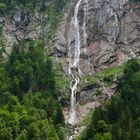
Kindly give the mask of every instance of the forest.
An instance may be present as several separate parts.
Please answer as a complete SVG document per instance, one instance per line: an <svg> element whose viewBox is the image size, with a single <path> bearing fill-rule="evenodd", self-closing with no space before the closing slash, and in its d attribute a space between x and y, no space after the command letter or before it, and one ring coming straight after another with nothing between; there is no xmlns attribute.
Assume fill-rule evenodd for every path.
<svg viewBox="0 0 140 140"><path fill-rule="evenodd" d="M18 42L13 44L11 54L6 58L2 55L7 52L5 51L6 41L3 35L3 26L0 26L0 140L60 140L64 139L66 134L66 130L64 122L64 118L62 112L61 104L58 99L58 92L55 85L55 74L54 70L52 66L52 58L48 55L46 55L46 49L41 37L33 39L29 38L22 38L22 49L20 49ZM45 6L46 1L42 0L41 5L37 6L41 2L37 0L0 0L0 15L3 16L16 10L16 5L18 6L27 8L30 12L35 12L39 6L42 13L47 13L48 17L53 13L50 12L56 13L56 19L48 20L54 23L50 28L50 32L56 30L57 24L54 22L58 22L60 20L60 16L66 3L64 0L62 0L61 4L59 0L49 1L46 2L50 3L51 1L50 7L55 7L56 11L53 10L48 12Z"/></svg>
<svg viewBox="0 0 140 140"><path fill-rule="evenodd" d="M22 52L19 52L18 45L14 44L13 50L10 56L8 61L1 61L0 64L0 123L0 140L9 140L13 139L18 140L26 140L30 139L35 140L53 140L64 139L65 135L65 129L64 120L61 108L61 104L57 101L57 93L55 89L54 73L53 72L51 58L45 57L44 52L44 48L40 41L27 40L23 49Z"/></svg>
<svg viewBox="0 0 140 140"><path fill-rule="evenodd" d="M102 23L108 29L104 32L100 24L97 29L95 25L99 22L95 17L98 9L96 4L93 9L89 4L89 12L88 5L85 1L74 9L74 7L67 8L74 5L73 1L69 4L70 0L0 0L0 140L88 140L140 140L140 59L132 57L132 52L136 57L140 54L137 48L137 42L139 39L136 34L139 32L139 23L133 19L134 28L124 27L120 24L122 19L127 17L135 12L135 19L139 13L138 5L140 0L131 0L125 5L123 5L125 10L122 13L122 6L118 15L116 14L117 9L113 9L105 13L108 16L102 20L109 23ZM76 117L80 120L82 115L76 109L78 105L81 106L91 101L95 100L98 95L102 94L102 87L109 88L113 85L115 74L117 74L117 88L115 94L110 99L106 99L104 104L92 110L87 107L86 111L90 109L91 116L82 132L79 131L82 123L74 124L66 123L66 114L69 118L69 112L71 105L71 91L75 92L73 105L74 111L79 113ZM127 36L117 36L114 40L113 44L106 39L110 39L112 35L124 32L115 27L120 25L119 29L128 28L133 31L138 30L131 35L127 42ZM21 24L23 26L17 26L13 15L16 15L16 11L19 15L26 14L23 19L27 19L27 23ZM74 25L74 30L71 37L72 39L69 46L67 46L68 30L73 27L68 27L70 25L70 17ZM6 27L10 29L14 27L15 31L11 30L10 35L16 39L8 43ZM77 60L78 66L73 65L69 67L67 58ZM64 36L60 34L60 38L54 39L58 29L63 32L64 30ZM79 102L80 96L80 92L83 92L83 96L86 102ZM118 60L122 59L123 53L125 58L128 52L129 59L120 60L121 65L118 64ZM92 23L88 16L94 11L95 13L92 18L95 19ZM36 38L34 35L28 36L34 30L39 34ZM134 2L139 2L134 4L134 9L125 9L130 6ZM111 23L117 17L119 24ZM116 59L116 51L121 52ZM103 46L103 48L97 48L96 44ZM133 47L130 47L129 41L132 41ZM82 51L87 44L87 51ZM75 71L75 73L69 73L67 70ZM90 25L92 29L88 29L86 25ZM63 26L59 28L59 24L62 22ZM74 50L70 55L68 50ZM98 85L96 92L94 89L96 85ZM75 136L77 132L79 134L78 138ZM119 45L123 45L122 51ZM79 51L79 57L75 52ZM93 96L91 92L93 92L97 95ZM75 14L75 19L71 16ZM108 27L112 25L110 31ZM85 119L89 116L84 115ZM61 20L64 15L64 21ZM85 40L80 36L87 38ZM124 39L118 41L121 37ZM79 42L79 48L76 47ZM101 3L96 0L97 4ZM103 6L110 2L106 2ZM54 49L53 43L56 45ZM123 17L119 18L120 14ZM69 13L73 10L75 12ZM72 47L72 49L66 47Z"/></svg>
<svg viewBox="0 0 140 140"><path fill-rule="evenodd" d="M140 65L139 60L135 59L133 59L128 61L125 67L123 76L119 79L118 80L118 86L116 95L106 102L105 106L95 109L92 116L91 122L87 128L87 129L82 135L80 139L83 140L139 140L140 138Z"/></svg>

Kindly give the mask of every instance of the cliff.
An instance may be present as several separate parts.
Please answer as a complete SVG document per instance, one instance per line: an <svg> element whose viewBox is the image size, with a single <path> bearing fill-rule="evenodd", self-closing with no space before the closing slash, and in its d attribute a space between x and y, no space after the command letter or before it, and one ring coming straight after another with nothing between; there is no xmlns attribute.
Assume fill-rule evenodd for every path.
<svg viewBox="0 0 140 140"><path fill-rule="evenodd" d="M130 2L127 0L106 0L102 1L98 0L88 0L87 10L86 25L87 42L86 47L83 41L81 47L80 66L84 74L92 74L100 70L109 66L119 65L128 59L134 57L140 57L140 34L139 30L140 26L140 7L139 3L134 2ZM64 17L57 32L54 40L53 49L53 55L64 60L67 66L68 61L67 59L68 53L67 55L68 45L68 35L70 26L70 22L73 15L74 6L76 2L72 2ZM83 8L84 2L80 4L80 9L78 15L79 20L81 37L83 36L82 25L83 27ZM74 41L72 39L71 43Z"/></svg>
<svg viewBox="0 0 140 140"><path fill-rule="evenodd" d="M116 90L117 84L117 79L121 74L123 70L123 64L128 60L132 58L140 58L140 4L139 2L124 0L103 0L105 1L97 0L82 0L79 7L78 16L78 21L80 37L80 50L79 65L78 69L80 69L82 74L81 82L78 86L77 93L77 101L76 106L78 121L81 122L88 112L97 107L101 105L109 98L114 95ZM74 14L74 10L78 1L71 1L67 7L62 21L59 26L52 44L52 54L55 59L63 64L63 68L67 76L68 75L69 61L69 46L73 47L74 51L74 44L76 44L75 33L74 29L72 29L72 22ZM68 122L69 115L68 110L70 109L65 109L64 111L66 122ZM72 54L72 58L75 56ZM74 133L73 131L69 133Z"/></svg>
<svg viewBox="0 0 140 140"><path fill-rule="evenodd" d="M117 86L117 78L122 72L124 63L131 58L140 58L140 5L139 1L117 0L81 0L77 13L78 25L78 32L80 36L80 53L78 57L79 64L78 67L69 67L69 46L74 47L76 43L75 34L75 29L71 23L75 14L76 5L79 0L71 0L66 6L66 2L62 7L61 2L57 1L50 2L42 0L40 3L39 1L32 12L29 7L18 5L9 13L0 17L0 26L2 29L2 35L4 38L6 46L6 52L2 55L5 57L10 54L12 47L15 42L19 44L19 49L21 50L25 39L32 39L41 38L46 47L52 50L50 54L53 58L54 64L58 65L61 63L63 67L63 74L58 76L58 85L63 78L61 76L63 75L65 79L62 84L60 89L62 93L59 98L60 101L64 100L65 105L64 112L66 122L68 122L69 113L69 106L70 90L68 86L72 76L80 81L76 86L75 92L77 93L76 100L77 98L76 107L78 120L81 122L88 112L92 109L101 105L114 94ZM68 72L69 68L75 72L72 74ZM71 49L71 55L74 56L73 49ZM54 66L57 72L57 66ZM74 82L72 80L72 87Z"/></svg>

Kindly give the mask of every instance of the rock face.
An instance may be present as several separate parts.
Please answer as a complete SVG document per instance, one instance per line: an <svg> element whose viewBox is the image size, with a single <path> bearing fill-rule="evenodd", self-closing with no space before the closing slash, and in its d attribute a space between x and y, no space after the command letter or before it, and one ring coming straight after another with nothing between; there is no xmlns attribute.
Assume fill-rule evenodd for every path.
<svg viewBox="0 0 140 140"><path fill-rule="evenodd" d="M23 6L19 6L17 5L13 11L11 13L7 14L6 14L2 17L0 17L0 27L2 27L3 31L3 35L6 41L5 43L6 47L5 45L6 54L4 55L10 54L14 43L22 44L22 40L29 38L31 39L35 39L44 36L42 35L46 36L47 29L46 29L48 25L47 23L45 25L46 20L46 15L43 15L43 11L42 13L37 11L34 13L32 12L28 9ZM45 24L42 28L42 23L44 23ZM39 5L38 7L40 7ZM6 59L6 56L5 57Z"/></svg>
<svg viewBox="0 0 140 140"><path fill-rule="evenodd" d="M101 86L98 84L93 84L85 86L81 89L80 95L78 101L82 104L83 104L94 101L95 97L96 99L96 94L98 93Z"/></svg>
<svg viewBox="0 0 140 140"><path fill-rule="evenodd" d="M140 2L130 2L127 0L88 0L88 7L86 23L86 29L87 39L86 50L84 46L84 41L82 41L81 47L80 66L83 74L92 74L99 70L100 70L109 66L117 65L132 57L140 57ZM67 53L69 26L70 28L70 22L73 15L73 9L75 4L72 0L71 4L65 14L61 24L60 25L58 31L54 40L52 49L54 57L58 57L63 59L66 66L68 64ZM83 21L81 21L83 14L83 2L81 4L78 17L79 19L79 23L81 26L81 36L83 36L82 25Z"/></svg>
<svg viewBox="0 0 140 140"><path fill-rule="evenodd" d="M13 21L16 27L20 29L21 28L28 26L28 25L30 21L29 13L26 9L20 8L18 9L17 9L13 17Z"/></svg>
<svg viewBox="0 0 140 140"><path fill-rule="evenodd" d="M133 57L140 57L140 2L131 2L128 0L88 0L86 17L83 21L84 13L85 2L86 1L82 0L79 10L78 15L80 35L80 41L81 45L80 52L80 69L83 75L92 75L101 70L110 66L115 66L120 64ZM99 106L105 104L103 103L115 93L117 84L113 84L112 87L106 87L100 83L96 85L87 85L79 88L77 96L78 101L76 105L77 113L77 117L80 123L83 120L87 113ZM76 40L72 39L75 34L70 33L71 21L74 14L74 9L76 4L79 0L71 0L70 4L67 7L62 20L57 31L53 41L52 48L52 54L58 61L60 60L63 64L65 72L68 73L69 62L68 57L68 44L74 44ZM68 117L68 108L65 112L67 115L64 114L67 123ZM83 28L85 25L85 33Z"/></svg>

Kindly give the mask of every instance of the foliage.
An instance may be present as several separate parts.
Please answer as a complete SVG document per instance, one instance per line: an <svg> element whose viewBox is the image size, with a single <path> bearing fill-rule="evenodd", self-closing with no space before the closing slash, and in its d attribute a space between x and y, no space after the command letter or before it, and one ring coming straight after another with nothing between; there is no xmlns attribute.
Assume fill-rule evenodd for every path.
<svg viewBox="0 0 140 140"><path fill-rule="evenodd" d="M45 139L63 140L65 136L66 130L65 132L64 120L62 112L61 105L57 99L57 92L55 84L55 76L54 71L52 67L52 61L50 57L44 55L44 46L40 40L34 40L26 39L24 44L24 48L20 52L17 44L14 44L13 50L10 56L8 61L4 62L0 62L0 140L12 140L10 139L18 140L47 140Z"/></svg>
<svg viewBox="0 0 140 140"><path fill-rule="evenodd" d="M140 126L139 128L140 121L139 123L140 117L140 88L140 65L138 60L134 59L128 61L124 68L124 73L122 78L120 79L118 87L118 95L115 96L111 98L103 108L102 107L95 109L95 110L92 116L92 121L88 127L86 131L81 137L82 140L133 140L139 140L140 138Z"/></svg>
<svg viewBox="0 0 140 140"><path fill-rule="evenodd" d="M115 78L115 76L122 75L124 68L125 64L121 65L123 66L116 66L104 69L104 70L97 72L94 76L92 75L88 75L82 78L84 79L82 79L83 85L89 85L93 84L98 83L98 81L102 80L108 84L110 84L108 85L112 84L112 82Z"/></svg>
<svg viewBox="0 0 140 140"><path fill-rule="evenodd" d="M58 96L63 98L62 93L66 90L67 77L60 70L54 69L51 57L45 55L45 48L46 42L44 45L43 39L48 42L52 38L56 31L58 25L62 17L64 8L68 0L4 0L0 0L0 14L2 18L6 14L12 17L14 12L19 8L24 8L29 12L29 16L40 15L40 23L42 31L47 31L47 36L39 36L39 39L32 40L27 38L25 39L21 38L22 44L22 48L19 49L19 44L13 44L13 49L7 61L3 58L5 51L5 40L4 40L2 28L0 28L0 139L3 140L32 140L61 140L65 139L66 130L65 128L63 115L61 106L62 100L60 104Z"/></svg>
<svg viewBox="0 0 140 140"><path fill-rule="evenodd" d="M69 94L67 93L69 93L68 89L69 91L69 82L68 75L67 77L62 67L61 63L57 63L56 65L56 63L53 65L54 69L54 74L56 90L59 97L62 105L65 106L67 105L67 101L69 101Z"/></svg>
<svg viewBox="0 0 140 140"><path fill-rule="evenodd" d="M4 11L7 9L7 5L4 3L0 3L0 13L6 12Z"/></svg>

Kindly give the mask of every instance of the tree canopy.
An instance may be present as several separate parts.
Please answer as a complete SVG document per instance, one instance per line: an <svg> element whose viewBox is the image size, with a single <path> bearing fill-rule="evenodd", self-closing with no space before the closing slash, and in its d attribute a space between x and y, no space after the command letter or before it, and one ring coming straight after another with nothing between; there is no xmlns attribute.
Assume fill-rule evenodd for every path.
<svg viewBox="0 0 140 140"><path fill-rule="evenodd" d="M140 64L138 60L137 59L133 59L128 61L125 67L123 77L119 79L118 90L118 91L117 95L112 97L106 104L104 107L97 108L94 112L92 117L92 121L88 127L85 133L82 135L81 140L139 140L140 138Z"/></svg>
<svg viewBox="0 0 140 140"><path fill-rule="evenodd" d="M14 45L13 49L8 61L1 61L0 64L0 140L12 140L10 139L18 140L44 140L48 139L53 140L60 140L64 139L65 135L65 131L64 120L61 108L61 104L57 101L57 93L55 89L55 85L54 74L52 67L52 63L51 58L44 55L44 47L39 39L34 41L29 39L25 40L24 47L20 52L17 44Z"/></svg>

